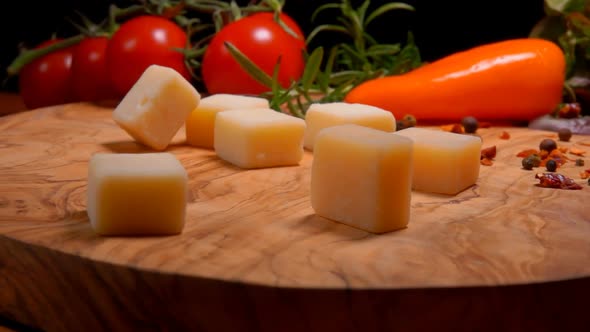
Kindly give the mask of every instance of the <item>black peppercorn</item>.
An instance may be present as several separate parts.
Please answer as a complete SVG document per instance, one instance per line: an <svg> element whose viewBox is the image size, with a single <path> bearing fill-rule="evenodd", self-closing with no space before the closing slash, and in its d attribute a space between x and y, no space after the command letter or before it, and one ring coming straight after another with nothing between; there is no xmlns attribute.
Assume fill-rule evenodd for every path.
<svg viewBox="0 0 590 332"><path fill-rule="evenodd" d="M554 172L557 168L557 162L555 160L551 159L547 161L546 166L547 171L552 172Z"/></svg>
<svg viewBox="0 0 590 332"><path fill-rule="evenodd" d="M474 133L477 131L479 124L476 118L472 116L468 116L463 118L461 123L464 129L465 133Z"/></svg>
<svg viewBox="0 0 590 332"><path fill-rule="evenodd" d="M558 130L558 136L560 141L569 141L572 135L572 133L570 129L566 128L562 128Z"/></svg>
<svg viewBox="0 0 590 332"><path fill-rule="evenodd" d="M526 157L522 159L522 167L526 170L532 170L534 166L534 162L532 158L528 157Z"/></svg>
<svg viewBox="0 0 590 332"><path fill-rule="evenodd" d="M403 121L406 123L406 127L415 127L417 123L417 121L415 117L413 115L409 114L407 115L405 115L402 120Z"/></svg>
<svg viewBox="0 0 590 332"><path fill-rule="evenodd" d="M575 165L578 166L584 166L585 164L584 160L582 159L576 159L575 161Z"/></svg>
<svg viewBox="0 0 590 332"><path fill-rule="evenodd" d="M557 148L557 144L553 139L545 138L547 139L543 139L540 144L539 147L540 150L544 150L550 153L552 151Z"/></svg>

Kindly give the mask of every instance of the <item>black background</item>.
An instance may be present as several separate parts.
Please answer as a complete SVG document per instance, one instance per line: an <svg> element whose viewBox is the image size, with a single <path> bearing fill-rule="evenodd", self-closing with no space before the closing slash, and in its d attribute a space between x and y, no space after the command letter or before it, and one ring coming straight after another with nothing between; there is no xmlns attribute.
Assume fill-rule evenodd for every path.
<svg viewBox="0 0 590 332"><path fill-rule="evenodd" d="M403 42L407 31L412 31L424 60L431 61L451 53L484 43L510 38L526 37L532 28L543 16L543 0L499 0L493 1L421 0L405 1L416 8L415 12L401 11L392 12L381 18L369 27L369 32L382 42ZM12 1L9 7L6 3L0 10L0 36L2 40L0 56L1 78L4 83L0 89L10 91L17 91L16 78L5 80L5 69L18 53L18 45L31 47L55 34L61 37L71 36L76 32L65 17L75 18L77 10L97 22L106 17L111 3L126 7L134 1L111 1L89 0L84 1L62 0L60 1ZM298 0L287 0L284 10L299 22L306 34L317 24L335 22L335 11L327 12L314 22L310 20L312 12L319 6L328 1ZM330 43L336 40L334 34L320 34L311 46ZM372 0L370 8L375 8L387 1ZM353 1L357 6L362 1Z"/></svg>

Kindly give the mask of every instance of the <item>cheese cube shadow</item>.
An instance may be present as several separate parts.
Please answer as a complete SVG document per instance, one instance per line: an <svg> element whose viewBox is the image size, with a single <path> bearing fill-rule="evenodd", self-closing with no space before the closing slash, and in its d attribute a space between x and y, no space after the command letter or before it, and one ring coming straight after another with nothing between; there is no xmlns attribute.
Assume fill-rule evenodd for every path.
<svg viewBox="0 0 590 332"><path fill-rule="evenodd" d="M184 227L186 208L188 197L188 181L187 172L174 155L166 152L160 153L116 154L106 153L98 153L92 156L88 170L87 212L93 230L99 235L112 236L171 235L181 233Z"/></svg>
<svg viewBox="0 0 590 332"><path fill-rule="evenodd" d="M311 173L311 205L317 215L373 233L383 233L406 228L410 218L412 164L413 160L412 140L375 129L353 124L345 124L322 129L316 137Z"/></svg>

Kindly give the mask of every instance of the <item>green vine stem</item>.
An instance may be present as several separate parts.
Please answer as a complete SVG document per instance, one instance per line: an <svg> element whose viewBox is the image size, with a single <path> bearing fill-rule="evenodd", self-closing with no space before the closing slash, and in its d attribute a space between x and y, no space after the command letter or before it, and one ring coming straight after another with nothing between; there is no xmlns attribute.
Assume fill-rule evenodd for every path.
<svg viewBox="0 0 590 332"><path fill-rule="evenodd" d="M48 54L74 45L79 43L84 37L83 35L77 35L52 44L42 48L27 50L22 53L8 66L7 70L8 76L17 75L24 66L38 58L44 56Z"/></svg>

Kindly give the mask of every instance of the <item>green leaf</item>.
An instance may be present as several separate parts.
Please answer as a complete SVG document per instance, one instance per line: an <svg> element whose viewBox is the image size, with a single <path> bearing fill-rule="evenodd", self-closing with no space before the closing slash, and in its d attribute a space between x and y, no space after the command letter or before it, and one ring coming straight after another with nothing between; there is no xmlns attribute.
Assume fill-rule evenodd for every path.
<svg viewBox="0 0 590 332"><path fill-rule="evenodd" d="M320 70L321 62L322 64L323 56L324 52L322 47L317 47L312 53L307 60L305 68L301 81L302 86L305 91L309 90L314 82Z"/></svg>
<svg viewBox="0 0 590 332"><path fill-rule="evenodd" d="M554 41L558 39L560 35L566 32L565 19L561 16L546 16L538 22L534 26L529 35L530 38L540 38Z"/></svg>
<svg viewBox="0 0 590 332"><path fill-rule="evenodd" d="M307 38L306 44L309 44L310 42L318 33L326 31L330 31L348 34L348 31L344 27L336 25L328 24L323 24L325 25L320 25L314 28L309 34Z"/></svg>
<svg viewBox="0 0 590 332"><path fill-rule="evenodd" d="M326 4L325 4L317 8L313 13L311 17L311 21L314 21L317 17L318 14L323 11L329 9L341 9L342 11L342 5L338 4L330 3Z"/></svg>
<svg viewBox="0 0 590 332"><path fill-rule="evenodd" d="M332 73L332 71L334 67L336 56L337 56L339 51L337 47L335 46L331 48L325 67L325 71L319 73L319 86L321 90L325 92L328 88L330 83L329 79Z"/></svg>
<svg viewBox="0 0 590 332"><path fill-rule="evenodd" d="M374 45L368 48L367 51L367 55L371 56L392 55L393 55L400 52L401 48L400 44L382 44L380 45Z"/></svg>
<svg viewBox="0 0 590 332"><path fill-rule="evenodd" d="M274 67L273 72L271 90L275 96L280 91L281 87L279 80L280 65L282 57L280 55Z"/></svg>
<svg viewBox="0 0 590 332"><path fill-rule="evenodd" d="M572 13L567 16L567 20L576 28L580 30L586 37L590 37L590 19L584 16L583 14L579 13Z"/></svg>
<svg viewBox="0 0 590 332"><path fill-rule="evenodd" d="M274 87L273 86L273 79L267 74L244 54L231 43L227 41L224 43L230 54L247 73L258 82L270 88Z"/></svg>
<svg viewBox="0 0 590 332"><path fill-rule="evenodd" d="M359 22L360 26L365 26L364 22L368 8L370 4L370 0L365 0L362 4L357 10L356 12L359 19Z"/></svg>
<svg viewBox="0 0 590 332"><path fill-rule="evenodd" d="M375 19L380 16L389 11L401 9L414 11L414 7L410 5L403 3L397 2L392 3L384 4L372 12L367 18L364 24L365 27Z"/></svg>
<svg viewBox="0 0 590 332"><path fill-rule="evenodd" d="M545 5L549 12L549 14L553 14L558 13L565 14L575 12L583 12L587 0L545 0Z"/></svg>

